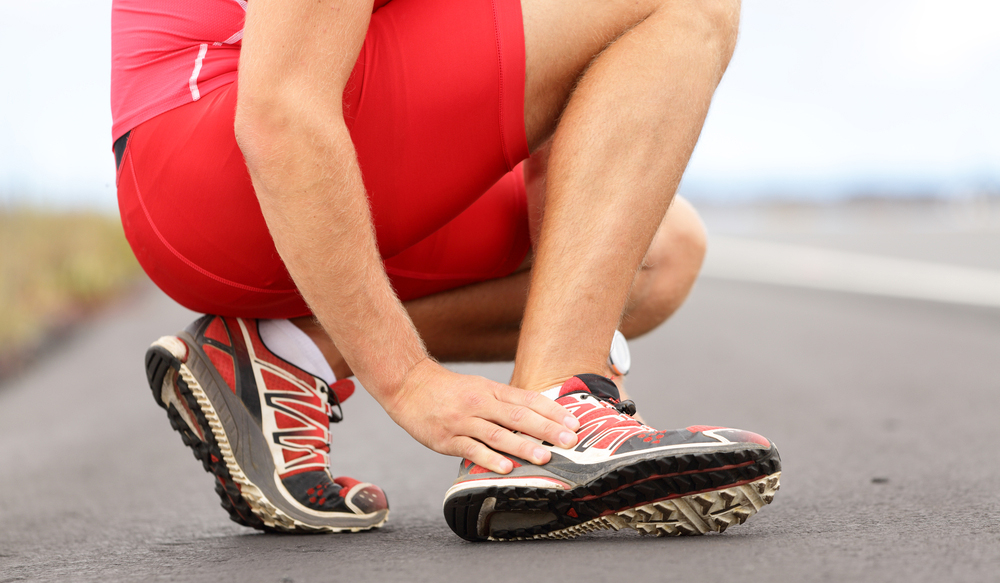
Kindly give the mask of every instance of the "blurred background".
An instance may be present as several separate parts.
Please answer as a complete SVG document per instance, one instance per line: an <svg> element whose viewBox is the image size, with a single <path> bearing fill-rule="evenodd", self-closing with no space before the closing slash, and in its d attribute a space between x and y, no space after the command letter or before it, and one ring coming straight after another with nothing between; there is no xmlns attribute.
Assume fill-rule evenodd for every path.
<svg viewBox="0 0 1000 583"><path fill-rule="evenodd" d="M919 254L921 258L1000 268L981 248L1000 227L1000 113L1000 35L995 34L1000 4L986 0L909 0L796 2L789 0L746 0L739 47L719 90L681 190L701 211L713 236L735 235L901 256ZM0 0L0 204L0 354L10 355L18 346L37 345L48 331L140 277L117 229L109 99L110 0Z"/></svg>
<svg viewBox="0 0 1000 583"><path fill-rule="evenodd" d="M766 577L768 581L995 581L1000 562L1000 468L979 434L997 424L1000 398L1000 182L1000 2L988 0L744 0L741 37L680 190L697 206L709 230L709 250L702 276L685 305L664 327L634 342L630 389L650 423L662 428L707 423L758 430L780 444L785 471L777 504L725 536L655 542L614 532L557 548L550 545L464 545L441 522L440 495L452 481L456 463L409 440L365 391L357 390L335 435L336 471L381 484L391 495L394 519L380 535L353 537L259 537L229 522L209 484L149 398L142 363L147 343L196 317L153 288L133 260L116 217L109 92L111 0L0 0L0 525L0 581L273 580L437 581L467 579L470 565L481 582L509 581L511 568L526 569L524 579L565 578L568 563L578 581L661 580L664 573L707 582ZM456 369L505 382L510 363L471 363Z"/></svg>

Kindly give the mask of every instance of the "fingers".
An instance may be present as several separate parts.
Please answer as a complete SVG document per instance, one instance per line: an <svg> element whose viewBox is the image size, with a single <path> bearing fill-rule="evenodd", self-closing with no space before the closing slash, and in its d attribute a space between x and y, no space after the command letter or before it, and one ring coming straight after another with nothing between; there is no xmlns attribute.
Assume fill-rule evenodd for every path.
<svg viewBox="0 0 1000 583"><path fill-rule="evenodd" d="M571 431L575 432L580 426L580 422L563 407L551 399L537 392L511 387L507 385L499 385L501 389L498 398L509 403L524 405L546 418L563 425Z"/></svg>
<svg viewBox="0 0 1000 583"><path fill-rule="evenodd" d="M513 400L503 399L509 402L522 404L539 414L565 426L571 431L575 431L580 428L580 420L573 416L563 406L542 394L512 387L502 384L506 392L513 394Z"/></svg>
<svg viewBox="0 0 1000 583"><path fill-rule="evenodd" d="M487 445L494 450L512 455L538 465L542 465L548 462L551 458L550 452L536 443L515 434L506 428L491 422L480 419L471 424L469 435Z"/></svg>
<svg viewBox="0 0 1000 583"><path fill-rule="evenodd" d="M556 423L549 419L524 406L508 404L497 400L495 409L483 417L488 420L510 430L516 431L549 443L565 448L573 447L577 441L577 436L564 425ZM504 449L510 453L515 452ZM535 459L530 457L524 459Z"/></svg>
<svg viewBox="0 0 1000 583"><path fill-rule="evenodd" d="M404 390L400 390L395 400L389 401L386 410L395 421L421 443L437 452L463 457L495 473L508 474L513 468L513 462L505 457L504 453L538 465L548 463L551 458L550 450L530 438L567 448L576 445L579 421L561 406L545 396L478 377L460 375L438 366L425 367L424 376L411 375Z"/></svg>
<svg viewBox="0 0 1000 583"><path fill-rule="evenodd" d="M508 459L480 442L468 437L455 437L452 441L451 451L441 451L457 457L462 457L480 466L500 474L508 474L513 468L513 463Z"/></svg>
<svg viewBox="0 0 1000 583"><path fill-rule="evenodd" d="M532 406L539 407L557 419L564 420L567 416L575 420L563 407L543 396L483 379L476 379L487 383L485 392L467 387L464 402L468 412L463 425L455 428L457 434L484 443L494 450L510 454L539 465L546 463L552 458L550 452L539 444L514 433L519 432L531 437L566 448L571 447L577 443L576 434L565 426L539 414Z"/></svg>

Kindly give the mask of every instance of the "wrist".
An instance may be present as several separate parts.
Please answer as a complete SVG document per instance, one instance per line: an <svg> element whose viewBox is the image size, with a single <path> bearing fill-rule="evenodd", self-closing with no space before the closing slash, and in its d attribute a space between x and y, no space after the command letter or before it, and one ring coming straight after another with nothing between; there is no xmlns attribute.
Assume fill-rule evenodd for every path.
<svg viewBox="0 0 1000 583"><path fill-rule="evenodd" d="M351 368L362 385L385 409L393 400L406 380L420 363L432 360L425 348L418 334L408 319L399 319L393 325L389 324L397 318L388 317L379 318L381 325L371 327L362 334L348 334L341 338L338 347L343 346L341 351L345 361Z"/></svg>
<svg viewBox="0 0 1000 583"><path fill-rule="evenodd" d="M395 419L397 411L405 407L407 396L426 383L428 377L433 375L434 370L438 369L442 366L427 353L424 357L412 363L399 378L397 382L389 386L383 387L380 396L376 398L391 418Z"/></svg>

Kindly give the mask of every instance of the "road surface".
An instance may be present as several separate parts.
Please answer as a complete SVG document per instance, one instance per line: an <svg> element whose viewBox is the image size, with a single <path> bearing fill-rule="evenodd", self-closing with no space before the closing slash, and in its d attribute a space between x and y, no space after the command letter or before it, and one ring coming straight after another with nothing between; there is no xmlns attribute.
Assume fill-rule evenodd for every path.
<svg viewBox="0 0 1000 583"><path fill-rule="evenodd" d="M203 471L152 400L141 363L148 342L184 327L194 316L150 288L86 325L31 369L0 386L0 581L477 581L784 581L997 581L1000 573L1000 452L996 442L1000 419L1000 309L708 278L703 278L682 310L661 330L632 343L633 365L629 388L647 422L662 429L705 423L759 431L778 443L783 459L782 487L773 503L746 524L720 535L675 539L643 538L632 532L602 533L567 542L468 544L452 534L443 520L441 500L459 465L416 444L361 390L344 405L346 420L334 429L334 471L380 484L388 493L393 513L382 531L352 535L283 536L260 534L230 522L213 491L212 477ZM510 365L459 365L458 369L506 381Z"/></svg>

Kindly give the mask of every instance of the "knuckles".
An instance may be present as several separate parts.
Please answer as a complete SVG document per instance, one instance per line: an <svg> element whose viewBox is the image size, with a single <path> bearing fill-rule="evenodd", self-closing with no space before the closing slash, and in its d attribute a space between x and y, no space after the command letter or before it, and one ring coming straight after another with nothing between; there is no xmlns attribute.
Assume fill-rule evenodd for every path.
<svg viewBox="0 0 1000 583"><path fill-rule="evenodd" d="M464 444L459 448L459 454L466 459L468 459L479 463L480 460L475 459L477 458L476 453L480 445L470 440Z"/></svg>
<svg viewBox="0 0 1000 583"><path fill-rule="evenodd" d="M479 410L486 406L489 400L491 400L490 396L477 391L468 391L463 396L462 401L468 409L475 410Z"/></svg>
<svg viewBox="0 0 1000 583"><path fill-rule="evenodd" d="M500 445L509 432L507 429L499 426L494 426L487 433L485 442L496 447Z"/></svg>
<svg viewBox="0 0 1000 583"><path fill-rule="evenodd" d="M515 407L511 409L509 417L511 422L514 424L519 424L524 421L529 411L526 407Z"/></svg>
<svg viewBox="0 0 1000 583"><path fill-rule="evenodd" d="M522 403L528 407L532 407L537 401L541 397L540 393L524 390L520 390L522 397Z"/></svg>

